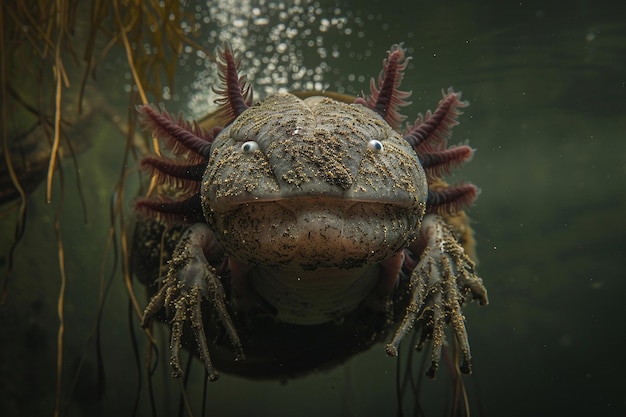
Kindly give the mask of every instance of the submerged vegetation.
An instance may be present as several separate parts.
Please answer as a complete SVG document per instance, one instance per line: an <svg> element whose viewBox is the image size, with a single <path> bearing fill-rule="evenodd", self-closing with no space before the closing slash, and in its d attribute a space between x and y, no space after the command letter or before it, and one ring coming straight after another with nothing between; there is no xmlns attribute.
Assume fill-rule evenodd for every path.
<svg viewBox="0 0 626 417"><path fill-rule="evenodd" d="M0 10L0 85L2 144L3 171L1 181L3 185L0 202L19 201L18 224L16 228L16 242L22 234L27 195L45 178L46 184L46 203L53 203L53 181L56 174L61 178L60 187L64 188L58 159L63 156L74 158L78 145L68 138L68 130L89 113L95 97L89 95L89 82L98 76L101 66L109 56L123 51L132 79L132 87L129 94L128 137L132 139L135 114L133 104L148 102L147 93L157 100L161 97L164 86L173 84L177 61L176 57L186 44L201 49L191 38L197 26L179 1L105 1L81 2L74 0L44 1L25 1L9 0L2 3ZM2 294L6 296L6 282Z"/></svg>
<svg viewBox="0 0 626 417"><path fill-rule="evenodd" d="M14 252L24 234L29 194L45 180L45 203L58 205L54 224L58 253L58 266L61 278L58 299L57 378L55 416L62 412L62 380L66 275L66 263L60 218L65 192L64 176L60 158L70 158L78 173L76 154L89 145L89 141L71 131L100 113L109 117L125 131L127 139L110 145L125 148L118 184L114 192L108 249L115 245L117 226L121 235L123 259L127 259L124 231L124 217L119 214L123 206L123 184L134 149L146 145L137 140L134 130L136 104L160 99L164 86L172 86L177 63L176 57L185 45L201 49L192 38L198 27L181 2L176 0L118 0L85 2L76 0L6 0L0 6L0 125L2 140L0 174L2 218L15 217L13 240L4 260L6 269L0 288L0 303L4 304L11 295L11 282L14 271ZM94 92L92 85L105 63L112 57L121 57L132 76L130 81L127 122L123 123L102 97L102 92ZM129 273L124 269L130 293L133 298ZM83 201L80 180L77 174L77 189ZM134 302L137 313L140 307Z"/></svg>

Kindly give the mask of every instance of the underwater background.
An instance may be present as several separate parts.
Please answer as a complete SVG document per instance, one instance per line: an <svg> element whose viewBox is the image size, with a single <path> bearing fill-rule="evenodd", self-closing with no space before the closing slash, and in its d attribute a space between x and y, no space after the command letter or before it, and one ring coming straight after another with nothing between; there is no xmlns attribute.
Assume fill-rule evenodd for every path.
<svg viewBox="0 0 626 417"><path fill-rule="evenodd" d="M243 52L242 73L248 73L257 100L278 89L324 89L354 94L369 90L369 78L377 75L389 46L402 41L412 59L401 87L412 92L412 104L402 112L410 117L435 108L443 90L453 85L470 103L454 130L451 143L468 143L477 150L472 161L459 170L452 181L472 181L482 190L476 203L469 211L478 245L479 271L489 291L489 306L467 305L465 311L473 359L473 374L464 377L472 416L626 416L624 343L626 338L626 3L614 1L392 1L301 1L297 2L241 1L186 2L184 6L197 15L201 33L194 41L211 51L226 40ZM124 166L126 140L119 117L128 114L129 71L121 52L108 56L85 98L93 106L71 132L80 149L76 165L66 157L53 185L51 203L46 203L44 183L33 190L28 199L24 234L12 253L17 207L9 202L2 206L0 251L6 295L0 307L0 416L53 416L58 396L63 416L153 415L200 415L205 400L209 416L271 415L276 416L364 416L403 415L450 416L448 395L451 389L444 365L434 381L422 380L417 399L407 396L400 407L397 400L396 359L386 357L382 343L331 371L287 381L252 381L223 374L219 381L204 387L204 371L197 360L191 364L186 391L192 409L181 406L180 381L171 379L167 358L168 331L165 325L155 326L155 336L162 346L151 399L144 366L146 341L123 280L122 229L110 236L112 195L123 169L127 169L123 211L114 213L132 224L132 200L139 190L134 159ZM210 88L217 78L205 55L186 48L180 55L174 84L163 89L164 103L170 112L183 111L187 117L200 117L213 108ZM64 314L60 394L57 374L60 292ZM27 94L33 87L27 80L10 79L14 88ZM139 282L133 288L142 309L147 301ZM412 359L417 374L422 353Z"/></svg>

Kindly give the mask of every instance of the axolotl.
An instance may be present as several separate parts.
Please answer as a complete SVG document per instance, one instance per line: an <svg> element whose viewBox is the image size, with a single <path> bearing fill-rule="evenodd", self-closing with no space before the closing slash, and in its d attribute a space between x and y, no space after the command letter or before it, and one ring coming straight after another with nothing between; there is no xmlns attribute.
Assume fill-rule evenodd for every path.
<svg viewBox="0 0 626 417"><path fill-rule="evenodd" d="M472 258L473 241L464 209L473 203L479 190L471 182L449 186L442 177L472 157L474 150L467 145L448 146L447 141L461 109L467 105L459 93L449 88L435 111L421 114L409 125L400 111L411 93L399 89L409 60L402 45L393 45L389 51L377 80L371 79L370 94L350 100L328 93L274 94L255 104L245 77L239 74L239 62L229 46L218 49L217 59L222 88L216 88L219 124L206 129L147 104L140 107L143 125L169 149L170 156L156 155L145 157L141 164L149 170L159 193L136 201L136 211L160 222L186 226L172 252L164 278L154 281L159 287L144 312L143 327L164 309L171 324L171 361L174 377L183 374L178 355L189 331L210 380L218 379L219 369L246 375L265 376L295 374L336 363L387 338L385 352L396 357L401 342L411 330L421 331L418 346L433 340L428 376L433 377L440 361L446 326L450 326L460 349L460 371L470 373L471 355L462 307L467 300L487 304L487 293Z"/></svg>

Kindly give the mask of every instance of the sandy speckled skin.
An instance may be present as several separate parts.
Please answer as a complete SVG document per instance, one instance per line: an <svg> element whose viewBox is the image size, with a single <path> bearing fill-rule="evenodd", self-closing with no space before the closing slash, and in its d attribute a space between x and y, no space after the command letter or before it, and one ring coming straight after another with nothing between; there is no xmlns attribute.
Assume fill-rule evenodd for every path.
<svg viewBox="0 0 626 417"><path fill-rule="evenodd" d="M311 97L303 100L291 94L276 94L249 108L216 137L202 184L201 200L206 219L221 244L234 260L251 267L249 280L253 288L277 310L277 318L285 322L300 324L317 324L336 319L355 308L371 291L379 277L379 264L398 252L417 236L425 210L428 186L425 173L410 145L375 112L361 105L344 103L327 97ZM250 141L258 145L254 151L242 150L242 145ZM381 142L382 149L372 149L371 141ZM333 277L324 282L319 275Z"/></svg>
<svg viewBox="0 0 626 417"><path fill-rule="evenodd" d="M424 211L428 187L424 171L411 147L374 112L360 105L343 103L329 98L314 97L302 100L292 94L277 94L250 108L219 134L213 145L210 161L203 179L201 196L205 215L213 230L224 231L216 236L230 254L242 261L251 264L300 267L341 266L380 262L390 256L416 237ZM245 153L241 148L246 141L256 141L259 149ZM383 144L382 151L374 151L367 145L373 138ZM316 240L323 240L333 246L323 248L323 254L315 255L321 248L315 245Z"/></svg>

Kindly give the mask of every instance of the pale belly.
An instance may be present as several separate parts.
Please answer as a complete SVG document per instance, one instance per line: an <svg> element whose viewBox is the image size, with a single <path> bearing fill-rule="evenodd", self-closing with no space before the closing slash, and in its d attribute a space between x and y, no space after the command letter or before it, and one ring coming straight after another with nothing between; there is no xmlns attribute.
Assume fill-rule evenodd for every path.
<svg viewBox="0 0 626 417"><path fill-rule="evenodd" d="M277 309L277 320L287 323L302 325L315 325L339 319L347 313L356 309L361 302L371 293L378 281L380 273L380 264L367 264L357 268L320 268L313 270L289 269L283 268L253 267L249 273L249 281L254 290L263 298Z"/></svg>

